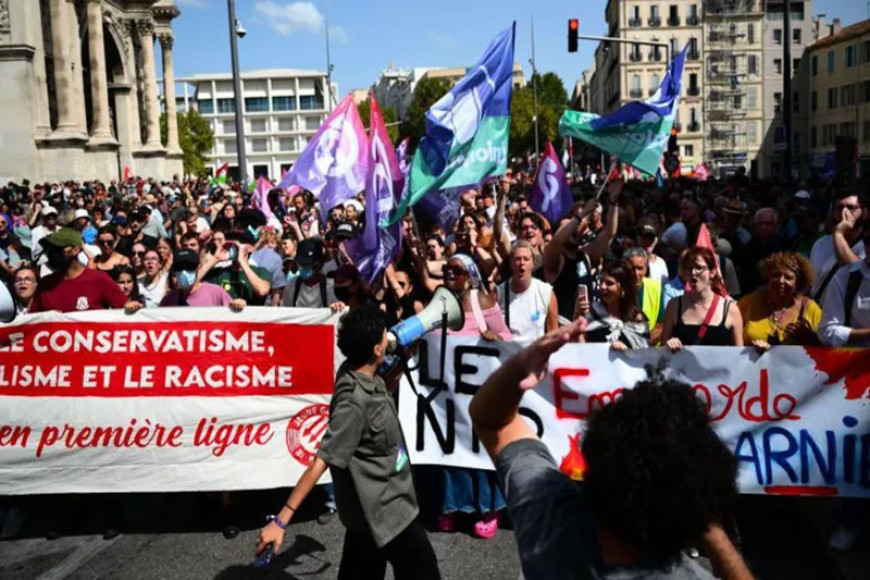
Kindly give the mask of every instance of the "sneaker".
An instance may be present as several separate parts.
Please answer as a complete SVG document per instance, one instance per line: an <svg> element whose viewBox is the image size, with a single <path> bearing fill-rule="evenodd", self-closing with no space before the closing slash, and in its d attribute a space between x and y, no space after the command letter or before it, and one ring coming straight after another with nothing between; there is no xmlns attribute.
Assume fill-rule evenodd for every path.
<svg viewBox="0 0 870 580"><path fill-rule="evenodd" d="M438 522L438 530L441 532L450 533L455 531L456 527L456 521L455 514L450 513L448 514L443 514L439 515Z"/></svg>
<svg viewBox="0 0 870 580"><path fill-rule="evenodd" d="M494 537L498 529L498 520L497 515L492 514L475 523L474 528L474 534L478 537L484 539L490 539Z"/></svg>
<svg viewBox="0 0 870 580"><path fill-rule="evenodd" d="M829 541L829 546L834 550L841 552L846 552L853 548L858 541L865 535L865 530L862 526L842 524L831 534Z"/></svg>
<svg viewBox="0 0 870 580"><path fill-rule="evenodd" d="M325 525L332 521L336 514L336 510L331 508L327 508L327 510L323 513L318 516L317 520L319 525Z"/></svg>

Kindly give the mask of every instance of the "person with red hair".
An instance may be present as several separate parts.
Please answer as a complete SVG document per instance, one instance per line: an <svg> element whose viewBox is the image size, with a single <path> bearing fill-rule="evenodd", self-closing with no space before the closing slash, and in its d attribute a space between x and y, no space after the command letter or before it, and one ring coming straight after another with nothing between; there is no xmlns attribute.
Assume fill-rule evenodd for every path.
<svg viewBox="0 0 870 580"><path fill-rule="evenodd" d="M735 301L727 297L724 283L718 270L714 254L709 248L695 247L682 252L679 263L680 274L687 287L684 296L670 301L665 314L661 342L673 351L678 351L684 346L694 345L713 346L743 346L743 325L741 313Z"/></svg>

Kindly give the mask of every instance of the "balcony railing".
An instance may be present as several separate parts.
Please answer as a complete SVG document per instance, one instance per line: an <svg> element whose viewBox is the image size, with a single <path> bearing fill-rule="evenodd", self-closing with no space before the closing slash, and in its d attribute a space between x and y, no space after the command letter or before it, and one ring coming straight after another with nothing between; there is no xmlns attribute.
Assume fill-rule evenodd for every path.
<svg viewBox="0 0 870 580"><path fill-rule="evenodd" d="M641 27L642 25L642 20L639 18L632 18L628 20L628 26L631 27Z"/></svg>
<svg viewBox="0 0 870 580"><path fill-rule="evenodd" d="M696 97L700 95L700 88L697 86L689 86L687 90L687 95L692 97Z"/></svg>
<svg viewBox="0 0 870 580"><path fill-rule="evenodd" d="M629 97L633 99L638 99L642 97L642 89L630 89L629 93Z"/></svg>
<svg viewBox="0 0 870 580"><path fill-rule="evenodd" d="M642 60L642 54L638 51L632 51L629 56L629 60L632 62L641 62Z"/></svg>
<svg viewBox="0 0 870 580"><path fill-rule="evenodd" d="M686 18L686 22L688 26L696 26L698 25L700 21L698 16L691 15Z"/></svg>
<svg viewBox="0 0 870 580"><path fill-rule="evenodd" d="M700 126L698 122L691 122L688 126L688 131L694 133L694 132L698 132L700 130Z"/></svg>
<svg viewBox="0 0 870 580"><path fill-rule="evenodd" d="M682 127L681 123L679 121L675 121L673 124L673 129L679 132L681 131Z"/></svg>
<svg viewBox="0 0 870 580"><path fill-rule="evenodd" d="M648 89L648 94L649 96L653 96L657 91L659 89L655 88L652 88Z"/></svg>
<svg viewBox="0 0 870 580"><path fill-rule="evenodd" d="M660 61L662 57L661 52L657 49L652 49L648 54L648 59L651 61L655 62L659 62Z"/></svg>
<svg viewBox="0 0 870 580"><path fill-rule="evenodd" d="M650 17L648 21L649 26L653 27L657 27L661 26L661 19L658 17Z"/></svg>
<svg viewBox="0 0 870 580"><path fill-rule="evenodd" d="M696 50L692 50L688 51L687 55L687 59L694 61L699 60L700 56L699 51L695 49Z"/></svg>
<svg viewBox="0 0 870 580"><path fill-rule="evenodd" d="M680 19L677 15L677 17L669 17L667 21L667 25L670 26L679 26L680 24Z"/></svg>

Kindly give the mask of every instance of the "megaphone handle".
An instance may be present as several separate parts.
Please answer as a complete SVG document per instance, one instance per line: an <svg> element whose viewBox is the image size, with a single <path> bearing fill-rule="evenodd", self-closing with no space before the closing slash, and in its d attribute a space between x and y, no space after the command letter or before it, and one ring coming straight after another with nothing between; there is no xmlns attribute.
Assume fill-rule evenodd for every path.
<svg viewBox="0 0 870 580"><path fill-rule="evenodd" d="M447 335L448 313L445 307L442 313L440 360L440 378L442 383L445 383L446 352L447 350Z"/></svg>

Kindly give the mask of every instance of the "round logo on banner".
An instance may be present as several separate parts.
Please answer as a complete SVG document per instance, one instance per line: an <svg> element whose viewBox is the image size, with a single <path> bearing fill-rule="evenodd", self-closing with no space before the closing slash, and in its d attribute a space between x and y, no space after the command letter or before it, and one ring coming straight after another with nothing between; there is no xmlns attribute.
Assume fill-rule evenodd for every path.
<svg viewBox="0 0 870 580"><path fill-rule="evenodd" d="M325 404L317 404L306 407L289 420L286 432L286 444L291 455L303 465L308 466L314 458L316 453L320 446L320 441L328 426L328 420L329 406Z"/></svg>

